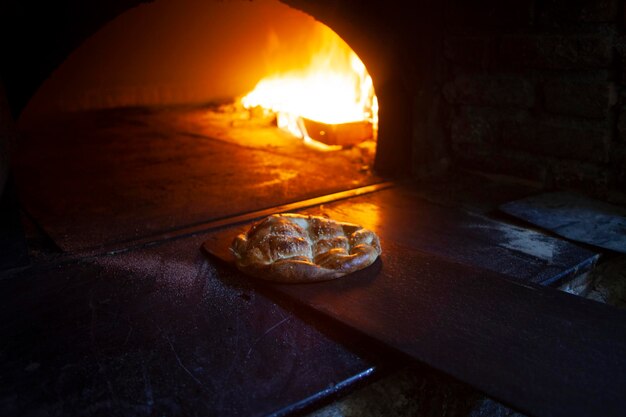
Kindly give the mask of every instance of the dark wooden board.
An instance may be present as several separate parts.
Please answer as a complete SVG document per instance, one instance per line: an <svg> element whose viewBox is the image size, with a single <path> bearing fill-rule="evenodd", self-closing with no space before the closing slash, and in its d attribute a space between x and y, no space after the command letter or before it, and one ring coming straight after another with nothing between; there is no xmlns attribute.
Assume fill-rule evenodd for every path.
<svg viewBox="0 0 626 417"><path fill-rule="evenodd" d="M570 192L555 192L536 195L519 200L509 202L500 206L501 211L543 228L563 237L603 249L626 253L626 207L621 207Z"/></svg>
<svg viewBox="0 0 626 417"><path fill-rule="evenodd" d="M569 242L534 231L491 219L485 216L431 203L421 198L417 191L407 186L399 186L310 208L299 211L311 214L325 214L334 219L358 223L377 232L382 238L399 243L458 262L494 271L525 282L534 282L542 284L556 284L590 268L598 258L597 253L577 246ZM241 225L238 230L243 231L247 225ZM226 233L235 234L236 229Z"/></svg>
<svg viewBox="0 0 626 417"><path fill-rule="evenodd" d="M344 221L351 211L353 220L374 227L382 236L383 252L381 259L369 268L343 279L316 284L286 285L266 283L269 292L290 299L436 369L440 370L523 412L538 416L554 416L623 415L626 403L626 312L533 283L531 278L506 276L493 270L500 262L486 263L492 270L478 267L453 254L459 245L475 242L471 240L454 241L458 226L437 237L429 228L445 210L425 208L425 204L414 199L414 207L403 207L394 199L394 215L413 210L413 222L392 221L386 208L372 204L371 199L386 193L398 193L396 188L360 197L333 204L334 208L324 207L320 211L343 214ZM233 265L228 247L234 235L250 225L242 225L210 234L203 246L206 252ZM427 246L422 239L443 239ZM494 257L515 257L496 251ZM468 230L495 230L471 226ZM421 236L417 224L425 225Z"/></svg>

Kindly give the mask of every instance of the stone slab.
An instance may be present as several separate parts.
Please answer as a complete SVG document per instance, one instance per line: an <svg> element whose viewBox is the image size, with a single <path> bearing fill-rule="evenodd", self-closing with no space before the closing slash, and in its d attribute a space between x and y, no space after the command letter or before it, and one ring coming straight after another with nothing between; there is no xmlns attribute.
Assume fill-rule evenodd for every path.
<svg viewBox="0 0 626 417"><path fill-rule="evenodd" d="M626 253L626 208L610 204L581 195L569 192L554 192L541 194L510 202L501 205L499 210L571 240L594 246L600 249L606 249L617 252Z"/></svg>

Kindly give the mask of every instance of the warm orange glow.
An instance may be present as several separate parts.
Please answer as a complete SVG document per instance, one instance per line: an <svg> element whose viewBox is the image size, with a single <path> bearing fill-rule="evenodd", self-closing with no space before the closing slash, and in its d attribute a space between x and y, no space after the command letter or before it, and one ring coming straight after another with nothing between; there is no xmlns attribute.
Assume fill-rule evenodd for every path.
<svg viewBox="0 0 626 417"><path fill-rule="evenodd" d="M376 132L378 106L371 78L362 62L346 42L325 25L318 23L314 31L316 37L315 50L310 52L310 62L305 63L302 67L285 72L272 74L261 80L251 92L242 98L242 104L247 108L259 106L277 113L278 126L288 130L297 136L309 139L303 126L302 118L328 124L339 124L360 121L368 121L372 123Z"/></svg>

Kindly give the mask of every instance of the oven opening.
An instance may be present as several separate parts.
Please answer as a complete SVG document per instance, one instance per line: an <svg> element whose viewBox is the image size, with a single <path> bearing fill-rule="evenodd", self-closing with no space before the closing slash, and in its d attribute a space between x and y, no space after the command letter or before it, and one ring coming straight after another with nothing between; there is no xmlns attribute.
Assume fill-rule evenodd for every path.
<svg viewBox="0 0 626 417"><path fill-rule="evenodd" d="M356 405L353 414L372 409L436 415L523 415L542 416L624 415L626 397L626 319L619 307L624 301L626 209L571 192L576 191L626 205L626 40L623 1L418 2L273 0L153 0L29 2L9 0L0 7L0 195L0 341L0 415L60 414L70 408L75 415L107 414L252 415L325 415L336 411L320 407L361 387L374 398L349 397L335 409L340 414ZM277 211L324 216L371 230L380 237L382 252L373 264L335 280L299 285L264 283L238 269L230 249L238 234L252 229L254 221ZM11 124L19 114L17 136Z"/></svg>
<svg viewBox="0 0 626 417"><path fill-rule="evenodd" d="M277 126L291 133L316 149L329 151L361 145L372 150L375 143L378 120L378 104L371 77L357 54L332 30L316 21L310 32L309 46L305 46L305 58L288 70L279 70L260 80L253 90L241 99L244 108L250 109L260 108L264 114L268 112L275 118ZM279 62L287 60L288 56L276 58ZM370 164L374 159L366 158Z"/></svg>
<svg viewBox="0 0 626 417"><path fill-rule="evenodd" d="M131 9L110 22L73 52L40 88L20 117L19 126L23 137L15 159L15 177L26 211L63 251L118 246L234 216L383 182L374 169L378 128L378 102L372 77L356 52L332 29L305 13L277 1L255 2L156 2Z"/></svg>

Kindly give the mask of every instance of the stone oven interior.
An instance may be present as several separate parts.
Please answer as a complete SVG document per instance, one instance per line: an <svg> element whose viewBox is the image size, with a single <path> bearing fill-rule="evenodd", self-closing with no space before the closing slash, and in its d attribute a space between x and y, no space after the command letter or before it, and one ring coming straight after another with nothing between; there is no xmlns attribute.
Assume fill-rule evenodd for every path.
<svg viewBox="0 0 626 417"><path fill-rule="evenodd" d="M358 129L361 125L347 123L338 135L306 122L308 134L320 144L315 147L276 127L276 113L256 108L244 108L241 98L261 79L273 73L288 73L327 46L319 33L321 24L306 14L276 1L249 2L192 2L143 5L119 17L82 44L39 89L17 120L21 138L12 167L21 200L28 212L62 250L82 250L141 239L219 219L367 185L383 181L373 171L376 140L373 132ZM324 105L333 106L332 97Z"/></svg>
<svg viewBox="0 0 626 417"><path fill-rule="evenodd" d="M535 416L622 415L626 385L626 103L626 4L623 0L397 1L220 0L56 2L47 5L11 0L0 6L0 180L0 375L0 415L348 415ZM310 23L328 25L357 53L372 77L378 104L376 135L333 151L314 149L275 127L276 115L243 108L235 99L260 79L269 44L302 54ZM289 286L252 282L229 265L226 241L264 215L286 211L319 214L364 225L380 233L384 251L379 262L343 281ZM268 44L268 27L279 32Z"/></svg>

